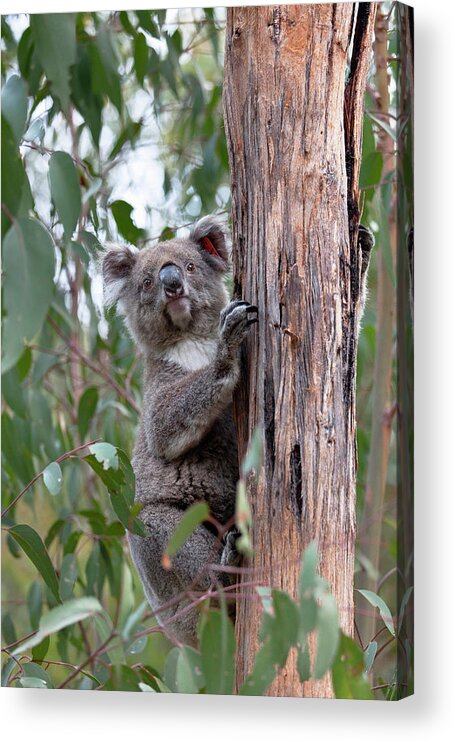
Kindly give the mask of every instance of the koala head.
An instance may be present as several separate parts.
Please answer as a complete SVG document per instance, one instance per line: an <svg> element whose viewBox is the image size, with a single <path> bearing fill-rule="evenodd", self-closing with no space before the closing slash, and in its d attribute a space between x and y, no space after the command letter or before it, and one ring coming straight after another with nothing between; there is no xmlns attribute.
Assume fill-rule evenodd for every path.
<svg viewBox="0 0 455 742"><path fill-rule="evenodd" d="M217 219L213 217L205 217L195 224L188 238L170 240L140 250L129 246L111 248L105 252L102 265L105 299L107 306L117 305L117 310L124 315L128 329L139 346L145 353L149 350L162 351L184 337L205 338L213 336L217 330L220 312L228 300L224 278L230 267L228 250L224 233Z"/></svg>

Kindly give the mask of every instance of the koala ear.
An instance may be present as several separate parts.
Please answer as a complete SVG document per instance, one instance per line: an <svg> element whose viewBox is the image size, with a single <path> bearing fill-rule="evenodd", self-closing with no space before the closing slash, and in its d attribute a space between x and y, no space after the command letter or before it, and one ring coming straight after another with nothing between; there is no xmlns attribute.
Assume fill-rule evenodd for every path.
<svg viewBox="0 0 455 742"><path fill-rule="evenodd" d="M137 260L138 249L132 246L123 246L121 247L113 247L105 251L102 263L102 269L104 289L104 298L106 306L110 307L116 304Z"/></svg>
<svg viewBox="0 0 455 742"><path fill-rule="evenodd" d="M198 221L193 227L190 234L190 239L196 243L203 254L208 263L215 269L222 272L226 272L229 268L230 262L230 255L222 225L219 219L213 216L207 216Z"/></svg>

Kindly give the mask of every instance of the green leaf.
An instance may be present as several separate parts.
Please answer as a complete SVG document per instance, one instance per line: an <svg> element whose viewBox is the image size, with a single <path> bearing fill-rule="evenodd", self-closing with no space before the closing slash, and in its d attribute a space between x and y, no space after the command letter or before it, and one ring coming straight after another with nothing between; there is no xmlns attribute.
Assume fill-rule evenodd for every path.
<svg viewBox="0 0 455 742"><path fill-rule="evenodd" d="M90 427L98 402L99 395L96 387L89 387L84 392L79 400L78 411L78 422L79 434L82 441L84 439Z"/></svg>
<svg viewBox="0 0 455 742"><path fill-rule="evenodd" d="M297 661L297 667L299 675L301 682L304 682L310 679L311 674L310 667L310 663L309 646L308 641L305 637L305 640L301 647L299 647Z"/></svg>
<svg viewBox="0 0 455 742"><path fill-rule="evenodd" d="M131 614L126 617L122 631L122 636L126 639L131 638L132 632L137 626L143 617L144 611L148 603L144 600L139 605Z"/></svg>
<svg viewBox="0 0 455 742"><path fill-rule="evenodd" d="M4 399L13 412L20 417L24 419L28 418L28 408L26 400L19 376L17 365L7 373L3 374L2 381L2 394Z"/></svg>
<svg viewBox="0 0 455 742"><path fill-rule="evenodd" d="M384 600L375 593L369 590L359 589L358 592L373 606L379 609L380 615L390 633L394 636L396 635L393 619L391 612Z"/></svg>
<svg viewBox="0 0 455 742"><path fill-rule="evenodd" d="M265 691L274 679L276 674L274 658L268 643L261 647L256 656L253 670L242 685L239 691L239 695L263 695Z"/></svg>
<svg viewBox="0 0 455 742"><path fill-rule="evenodd" d="M368 646L364 652L364 659L365 671L368 673L371 669L377 652L378 644L376 641L371 641Z"/></svg>
<svg viewBox="0 0 455 742"><path fill-rule="evenodd" d="M1 670L1 687L8 687L10 678L12 674L12 671L17 669L17 664L15 660L11 657L3 666Z"/></svg>
<svg viewBox="0 0 455 742"><path fill-rule="evenodd" d="M66 602L72 595L78 572L77 561L75 554L69 553L63 557L60 573L60 579L59 583L61 599Z"/></svg>
<svg viewBox="0 0 455 742"><path fill-rule="evenodd" d="M268 586L256 586L255 589L261 600L262 606L264 611L272 615L273 615L272 588Z"/></svg>
<svg viewBox="0 0 455 742"><path fill-rule="evenodd" d="M37 139L41 145L44 139L45 131L45 127L43 121L40 119L36 119L30 126L22 137L27 141L32 142Z"/></svg>
<svg viewBox="0 0 455 742"><path fill-rule="evenodd" d="M126 647L125 652L126 656L132 656L136 654L142 654L147 644L148 636L144 635L134 640ZM139 629L143 629L146 627L142 625L142 626L138 627Z"/></svg>
<svg viewBox="0 0 455 742"><path fill-rule="evenodd" d="M122 200L118 200L111 203L110 207L119 231L122 236L130 243L134 244L142 238L143 238L145 233L143 229L139 229L132 221L131 215L133 208L130 204Z"/></svg>
<svg viewBox="0 0 455 742"><path fill-rule="evenodd" d="M262 464L263 448L262 435L262 431L259 427L253 431L247 453L243 461L241 472L243 477L247 477L255 469L257 475Z"/></svg>
<svg viewBox="0 0 455 742"><path fill-rule="evenodd" d="M60 602L59 588L56 574L48 553L41 538L35 530L26 524L20 524L14 526L9 529L9 534L16 541L38 570L57 601Z"/></svg>
<svg viewBox="0 0 455 742"><path fill-rule="evenodd" d="M48 651L50 644L50 637L48 636L43 639L40 643L32 649L32 658L36 661L44 659Z"/></svg>
<svg viewBox="0 0 455 742"><path fill-rule="evenodd" d="M376 185L380 181L382 172L383 161L382 152L371 152L371 153L365 157L362 161L359 179L359 186L363 189Z"/></svg>
<svg viewBox="0 0 455 742"><path fill-rule="evenodd" d="M83 620L88 617L103 612L103 608L97 599L93 597L83 597L70 600L54 608L41 618L38 632L13 651L15 655L19 655L25 652L29 648L37 646L46 637L57 632L66 627Z"/></svg>
<svg viewBox="0 0 455 742"><path fill-rule="evenodd" d="M251 512L247 496L246 487L245 483L242 479L237 482L236 497L235 519L237 527L241 534L236 543L236 548L238 552L247 556L251 556L253 551L250 534L251 520Z"/></svg>
<svg viewBox="0 0 455 742"><path fill-rule="evenodd" d="M99 614L95 616L95 623L101 643L106 642L114 629L112 621L108 613L103 609ZM125 661L122 638L118 636L114 636L104 650L104 651L108 656L113 665L119 665Z"/></svg>
<svg viewBox="0 0 455 742"><path fill-rule="evenodd" d="M150 11L142 10L136 10L135 13L137 17L139 22L139 26L156 38L159 38L160 35L158 29Z"/></svg>
<svg viewBox="0 0 455 742"><path fill-rule="evenodd" d="M202 670L206 681L205 687L207 693L216 694L231 694L233 690L235 667L235 636L233 627L226 610L220 611L211 610L208 615L202 629L200 645Z"/></svg>
<svg viewBox="0 0 455 742"><path fill-rule="evenodd" d="M134 473L128 458L124 452L119 449L113 449L117 451L119 465L117 469L111 468L106 469L104 465L104 458L100 454L103 464L93 455L84 457L86 461L101 479L106 486L111 497L112 506L121 523L131 532L141 536L146 534L144 525L136 516L142 506L138 503L134 503L135 483ZM110 449L107 449L108 460L112 460ZM101 449L102 453L106 455L106 449ZM91 448L99 444L94 444ZM109 446L111 444L102 444Z"/></svg>
<svg viewBox="0 0 455 742"><path fill-rule="evenodd" d="M14 136L16 146L20 141L24 132L27 115L27 88L25 82L17 75L11 75L8 79L2 90L1 101L2 114L9 123Z"/></svg>
<svg viewBox="0 0 455 742"><path fill-rule="evenodd" d="M102 65L98 55L95 57L91 52L93 44L87 35L87 44L78 44L77 51L77 63L73 66L71 79L72 95L75 103L91 133L94 145L97 150L99 149L99 141L102 124L101 117L102 119L103 99L101 91L98 95L94 89L94 64Z"/></svg>
<svg viewBox="0 0 455 742"><path fill-rule="evenodd" d="M25 193L27 180L23 164L14 140L14 136L11 127L2 113L1 120L1 158L2 162L1 173L1 198L3 206L1 215L2 231L3 238L5 238L8 231L11 227L13 223L12 217L17 217L20 210L23 194Z"/></svg>
<svg viewBox="0 0 455 742"><path fill-rule="evenodd" d="M16 633L13 621L9 613L2 613L1 624L1 629L6 645L12 644L16 642Z"/></svg>
<svg viewBox="0 0 455 742"><path fill-rule="evenodd" d="M120 82L120 78L118 72L118 60L115 48L115 39L108 26L107 23L103 23L98 28L95 44L90 46L89 51L91 59L92 83L92 89L95 94L103 96L107 95L117 109L120 115L122 112L123 102Z"/></svg>
<svg viewBox="0 0 455 742"><path fill-rule="evenodd" d="M90 445L89 448L90 452L94 455L98 462L102 464L104 470L112 469L117 470L119 465L118 460L117 449L112 444L104 442L101 442Z"/></svg>
<svg viewBox="0 0 455 742"><path fill-rule="evenodd" d="M52 300L54 292L53 276L54 272L54 249L51 237L41 224L34 220L19 219L11 228L6 235L3 246L3 268L5 276L3 295L6 312L3 328L3 372L9 371L22 354L24 349L24 341L31 340L41 328Z"/></svg>
<svg viewBox="0 0 455 742"><path fill-rule="evenodd" d="M110 676L104 686L104 690L111 690L133 692L140 692L139 681L139 675L131 668L127 665L123 664L121 665L115 665L111 670Z"/></svg>
<svg viewBox="0 0 455 742"><path fill-rule="evenodd" d="M175 555L176 553L200 524L209 517L209 508L206 503L201 502L191 505L185 512L181 520L171 536L165 549L164 556L169 558Z"/></svg>
<svg viewBox="0 0 455 742"><path fill-rule="evenodd" d="M364 672L364 661L363 652L351 638L341 634L338 652L332 670L332 679L335 695L337 699L346 699L373 700L373 694L365 677Z"/></svg>
<svg viewBox="0 0 455 742"><path fill-rule="evenodd" d="M383 120L369 111L367 111L367 115L370 119L387 133L394 143L396 140L396 133L387 122Z"/></svg>
<svg viewBox="0 0 455 742"><path fill-rule="evenodd" d="M51 495L55 496L59 494L61 490L63 479L62 471L60 466L57 462L53 462L44 469L43 474L43 480L45 485L49 491Z"/></svg>
<svg viewBox="0 0 455 742"><path fill-rule="evenodd" d="M31 676L27 676L23 675L18 681L22 687L27 688L45 689L49 688L46 681L41 678Z"/></svg>
<svg viewBox="0 0 455 742"><path fill-rule="evenodd" d="M172 692L179 693L198 693L205 685L205 680L202 668L202 662L200 653L191 647L184 646L182 647L176 647L170 651L166 659L166 663L164 673L164 680L167 686Z"/></svg>
<svg viewBox="0 0 455 742"><path fill-rule="evenodd" d="M317 580L317 574L318 558L317 545L316 541L312 541L304 552L302 559L302 563L300 575L300 580L299 584L301 597L308 591L310 592L314 590Z"/></svg>
<svg viewBox="0 0 455 742"><path fill-rule="evenodd" d="M139 83L143 85L148 63L148 49L146 40L144 35L140 31L136 37L134 43L134 61L136 76Z"/></svg>
<svg viewBox="0 0 455 742"><path fill-rule="evenodd" d="M335 657L337 651L339 640L338 613L335 599L332 595L328 594L323 597L322 605L319 607L316 626L317 630L317 650L313 673L315 678L322 678L330 668Z"/></svg>
<svg viewBox="0 0 455 742"><path fill-rule="evenodd" d="M76 30L75 26L76 14L72 13L62 13L48 14L34 14L30 16L30 26L32 33L36 52L47 77L51 84L52 93L58 97L64 114L68 110L70 91L69 87L70 73L70 67L76 62Z"/></svg>
<svg viewBox="0 0 455 742"><path fill-rule="evenodd" d="M60 221L63 225L66 239L70 240L77 224L81 208L81 194L80 190L79 177L71 156L67 152L57 151L52 154L49 163L49 173L51 193Z"/></svg>
<svg viewBox="0 0 455 742"><path fill-rule="evenodd" d="M27 603L30 621L30 623L32 630L38 629L39 623L42 613L42 589L39 581L34 581L31 585L27 595Z"/></svg>
<svg viewBox="0 0 455 742"><path fill-rule="evenodd" d="M272 590L272 613L264 612L259 636L261 641L269 643L270 653L274 663L284 666L291 646L295 645L298 639L299 623L299 614L297 606L287 593L277 590Z"/></svg>

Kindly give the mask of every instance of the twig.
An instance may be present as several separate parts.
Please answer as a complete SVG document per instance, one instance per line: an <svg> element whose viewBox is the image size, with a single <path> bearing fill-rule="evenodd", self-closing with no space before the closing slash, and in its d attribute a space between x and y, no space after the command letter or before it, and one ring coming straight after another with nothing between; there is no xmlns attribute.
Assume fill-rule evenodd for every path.
<svg viewBox="0 0 455 742"><path fill-rule="evenodd" d="M118 394L129 403L133 410L138 414L140 413L140 409L136 402L130 393L115 380L107 370L93 361L82 351L78 345L65 335L51 317L47 317L49 322L61 339L63 339L70 349L87 367L107 381L109 385L113 387Z"/></svg>
<svg viewBox="0 0 455 742"><path fill-rule="evenodd" d="M6 514L43 474L44 470L38 473L2 512L2 519ZM60 463L68 458L72 456L76 453L90 446L97 442L96 439L75 448L63 454L55 460L56 463Z"/></svg>
<svg viewBox="0 0 455 742"><path fill-rule="evenodd" d="M59 690L64 688L89 664L96 659L98 654L102 652L116 634L116 632L112 631L104 642L102 642L74 671L58 686Z"/></svg>

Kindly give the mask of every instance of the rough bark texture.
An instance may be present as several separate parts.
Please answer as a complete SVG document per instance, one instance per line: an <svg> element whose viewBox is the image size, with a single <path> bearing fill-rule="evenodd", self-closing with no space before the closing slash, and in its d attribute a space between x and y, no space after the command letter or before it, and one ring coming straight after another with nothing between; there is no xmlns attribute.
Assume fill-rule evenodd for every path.
<svg viewBox="0 0 455 742"><path fill-rule="evenodd" d="M258 425L264 430L264 466L257 485L251 484L249 494L253 517L252 539L255 552L251 562L258 578L296 596L301 553L312 539L318 539L322 574L329 580L338 604L342 630L353 634L353 581L355 526L356 430L355 423L355 374L360 276L357 245L358 208L357 197L364 91L375 6L363 4L357 18L363 24L355 38L352 58L356 60L346 91L346 124L344 116L346 71L355 10L353 4L228 8L225 68L225 121L231 169L235 291L259 306L260 324L248 343L241 387L236 401L241 456L253 429ZM238 603L237 618L239 683L252 668L262 610L253 590ZM292 656L269 690L271 696L331 696L330 679L301 685Z"/></svg>

